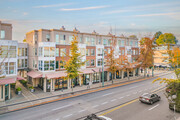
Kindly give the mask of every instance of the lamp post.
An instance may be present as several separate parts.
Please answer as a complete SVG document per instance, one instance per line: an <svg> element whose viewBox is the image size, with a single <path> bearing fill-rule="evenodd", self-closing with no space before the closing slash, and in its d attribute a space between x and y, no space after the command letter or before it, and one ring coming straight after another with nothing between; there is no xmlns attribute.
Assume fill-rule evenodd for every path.
<svg viewBox="0 0 180 120"><path fill-rule="evenodd" d="M102 49L102 87L104 87L104 49Z"/></svg>

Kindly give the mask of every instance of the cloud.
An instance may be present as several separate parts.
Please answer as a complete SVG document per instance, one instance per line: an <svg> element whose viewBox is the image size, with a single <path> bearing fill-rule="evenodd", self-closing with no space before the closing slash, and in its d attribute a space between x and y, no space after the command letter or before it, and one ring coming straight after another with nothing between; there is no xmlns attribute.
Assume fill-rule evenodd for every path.
<svg viewBox="0 0 180 120"><path fill-rule="evenodd" d="M25 16L29 14L27 12L23 12L24 17Z"/></svg>
<svg viewBox="0 0 180 120"><path fill-rule="evenodd" d="M180 14L180 12L174 12L170 13L162 13L150 14L136 15L134 16L141 17L146 17L159 16L167 16L176 15Z"/></svg>
<svg viewBox="0 0 180 120"><path fill-rule="evenodd" d="M63 4L58 4L46 5L34 6L34 8L46 8L55 7L59 7L71 5L74 3L65 3Z"/></svg>
<svg viewBox="0 0 180 120"><path fill-rule="evenodd" d="M88 10L97 9L106 8L110 6L91 6L93 7L89 7L77 8L69 8L66 9L64 8L58 10L62 11L75 11Z"/></svg>

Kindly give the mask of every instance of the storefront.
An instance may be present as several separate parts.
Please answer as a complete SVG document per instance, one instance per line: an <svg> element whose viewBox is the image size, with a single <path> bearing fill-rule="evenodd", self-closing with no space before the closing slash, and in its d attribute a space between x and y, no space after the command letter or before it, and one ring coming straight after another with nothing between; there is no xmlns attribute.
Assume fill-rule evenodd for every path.
<svg viewBox="0 0 180 120"><path fill-rule="evenodd" d="M100 73L96 73L98 72L94 73L93 74L92 81L93 85L95 83L99 83L100 81Z"/></svg>
<svg viewBox="0 0 180 120"><path fill-rule="evenodd" d="M67 80L66 80L63 78L57 78L59 79L55 79L55 91L60 90L67 89L68 87L67 88L68 84L67 86Z"/></svg>
<svg viewBox="0 0 180 120"><path fill-rule="evenodd" d="M83 74L83 85L89 85L90 79L90 73L88 74Z"/></svg>
<svg viewBox="0 0 180 120"><path fill-rule="evenodd" d="M116 79L121 79L121 75L119 70L117 70L116 73Z"/></svg>

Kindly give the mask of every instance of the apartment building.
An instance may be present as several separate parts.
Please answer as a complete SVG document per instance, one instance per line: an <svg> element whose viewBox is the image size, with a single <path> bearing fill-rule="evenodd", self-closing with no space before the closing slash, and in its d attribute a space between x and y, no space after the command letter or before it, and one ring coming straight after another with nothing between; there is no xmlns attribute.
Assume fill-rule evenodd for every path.
<svg viewBox="0 0 180 120"><path fill-rule="evenodd" d="M0 20L0 101L3 101L11 98L11 88L10 84L16 82L16 80L20 80L23 79L22 77L18 76L18 45L19 47L18 41L16 41L12 40L12 26L11 24L3 23ZM26 46L25 48L27 48L27 43ZM23 42L22 44L24 44Z"/></svg>
<svg viewBox="0 0 180 120"><path fill-rule="evenodd" d="M73 85L76 86L88 85L90 83L94 84L101 81L102 73L102 59L107 57L102 51L110 52L111 46L112 34L104 35L100 35L94 31L91 33L83 33L77 30L76 28L72 31L65 30L63 26L59 29L45 29L35 30L31 31L26 34L26 40L28 44L29 49L28 56L29 61L28 64L29 68L31 71L27 73L29 83L30 83L35 87L39 87L45 92L60 90L65 89L70 89L70 83L63 78L67 75L63 66L63 61L67 61L70 54L70 44L73 39L73 35L76 35L78 39L79 52L83 55L82 61L86 61L86 65L83 66L80 70L81 72L77 78L73 80ZM135 61L139 53L138 40L137 38L133 38L114 36L117 44L115 46L115 57L118 58L125 56L127 56L129 62ZM112 80L112 74L108 71L106 66L104 69L105 76L104 74L104 80L107 81ZM118 70L115 76L118 79L122 79L128 74L123 71ZM133 76L138 74L138 70L134 69Z"/></svg>

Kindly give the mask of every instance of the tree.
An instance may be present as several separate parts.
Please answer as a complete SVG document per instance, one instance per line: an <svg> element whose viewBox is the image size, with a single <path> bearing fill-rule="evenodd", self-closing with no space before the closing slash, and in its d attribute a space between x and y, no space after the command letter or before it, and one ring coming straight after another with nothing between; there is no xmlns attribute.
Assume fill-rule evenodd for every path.
<svg viewBox="0 0 180 120"><path fill-rule="evenodd" d="M164 33L163 35L162 33L156 41L157 45L161 45L170 44L176 44L177 42L176 37L171 33Z"/></svg>
<svg viewBox="0 0 180 120"><path fill-rule="evenodd" d="M138 66L143 68L145 72L144 71L144 76L146 76L146 69L153 66L153 61L154 61L153 57L154 53L153 47L154 49L153 41L154 40L147 37L145 37L140 40L140 44L141 48L140 49L140 53L139 57L137 61L140 63L142 63Z"/></svg>
<svg viewBox="0 0 180 120"><path fill-rule="evenodd" d="M159 31L155 33L153 39L155 40L153 41L155 45L156 43L156 41L162 33L163 32Z"/></svg>
<svg viewBox="0 0 180 120"><path fill-rule="evenodd" d="M111 49L109 54L106 50L107 57L106 62L108 64L106 64L109 68L108 67L108 71L112 73L112 78L113 78L115 78L114 77L114 73L115 74L118 68L117 58L116 60L115 55L115 51L116 41L114 36L112 36L111 45ZM112 84L113 82L113 80L114 79L112 79Z"/></svg>
<svg viewBox="0 0 180 120"><path fill-rule="evenodd" d="M153 83L157 81L160 81L160 83L164 83L168 85L165 86L167 86L166 90L165 95L167 98L169 102L169 107L170 109L174 109L174 104L175 106L175 110L179 112L180 112L180 70L178 67L174 72L176 76L176 79L175 79L159 78L153 81ZM173 99L173 96L177 96L175 97Z"/></svg>
<svg viewBox="0 0 180 120"><path fill-rule="evenodd" d="M169 56L166 58L164 59L168 59L168 60L171 65L171 66L176 67L178 67L180 64L180 49L178 47L174 47L171 51L168 46L168 51L167 49Z"/></svg>
<svg viewBox="0 0 180 120"><path fill-rule="evenodd" d="M85 60L83 63L82 60L83 55L82 57L81 53L78 52L78 45L77 36L73 35L73 40L71 42L71 47L70 52L71 50L71 56L70 54L69 59L68 61L63 64L65 64L64 67L66 69L67 75L66 79L68 79L71 84L72 92L73 90L73 79L74 79L78 76L80 72L79 70L81 67L81 66L85 65Z"/></svg>

